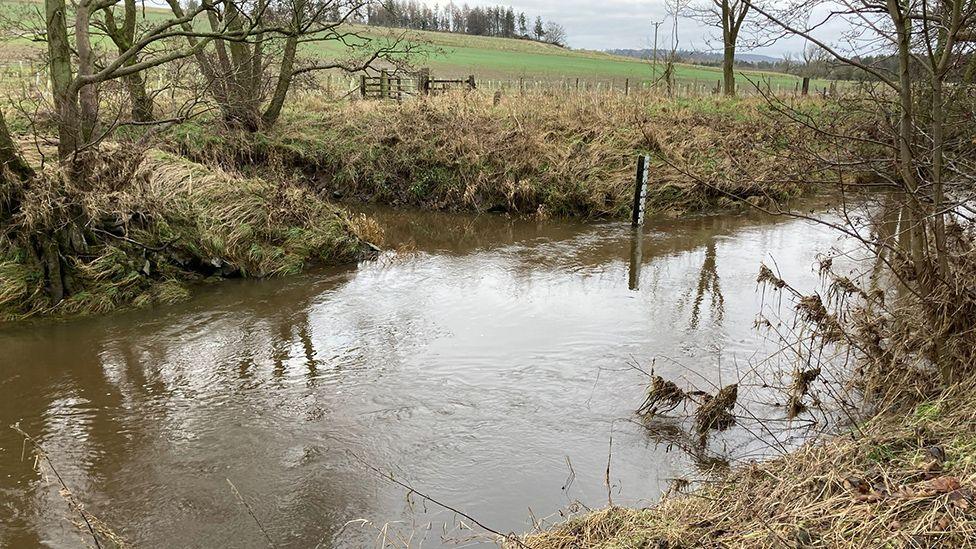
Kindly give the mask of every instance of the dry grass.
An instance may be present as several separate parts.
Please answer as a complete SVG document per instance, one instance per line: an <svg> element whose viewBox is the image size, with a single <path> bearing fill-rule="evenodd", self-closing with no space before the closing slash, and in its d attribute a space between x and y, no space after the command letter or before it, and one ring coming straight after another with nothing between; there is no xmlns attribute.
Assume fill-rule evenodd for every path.
<svg viewBox="0 0 976 549"><path fill-rule="evenodd" d="M954 387L935 400L920 403L908 414L882 414L851 433L809 443L788 456L739 468L688 493L669 497L650 509L611 508L573 519L551 530L528 536L524 542L535 549L684 547L976 547L976 435L973 428L976 417L976 387L971 383Z"/></svg>
<svg viewBox="0 0 976 549"><path fill-rule="evenodd" d="M496 107L486 93L456 93L403 103L377 102L325 103L309 97L297 101L275 129L264 135L244 137L216 132L207 124L185 126L173 132L173 147L202 161L233 165L288 166L302 170L319 189L362 200L430 209L492 211L591 218L623 217L630 213L637 153L646 152L653 156L649 199L652 210L680 213L732 206L735 202L781 200L800 195L826 174L795 165L784 145L798 137L783 133L800 131L775 122L760 101L711 98L672 101L648 96L550 96L543 94L506 97ZM789 171L807 174L805 182L785 177ZM811 101L810 110L826 108Z"/></svg>
<svg viewBox="0 0 976 549"><path fill-rule="evenodd" d="M187 283L210 276L264 277L297 273L311 263L341 263L357 258L364 247L347 215L305 189L289 184L235 176L155 150L126 162L124 153L111 147L101 153L130 168L110 170L117 162L107 162L95 189L76 190L50 171L30 183L13 227L6 230L0 264L0 319L13 320L43 314L69 315L106 312L123 306L178 302L189 295ZM44 286L44 270L31 249L16 235L37 235L59 229L62 260L70 285L68 297L55 305L49 302ZM369 225L361 221L355 224L366 229Z"/></svg>

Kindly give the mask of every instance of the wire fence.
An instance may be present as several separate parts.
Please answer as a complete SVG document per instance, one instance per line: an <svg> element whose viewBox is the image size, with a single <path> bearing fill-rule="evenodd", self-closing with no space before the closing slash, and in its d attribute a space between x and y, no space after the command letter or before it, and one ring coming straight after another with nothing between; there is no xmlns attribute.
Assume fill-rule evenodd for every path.
<svg viewBox="0 0 976 549"><path fill-rule="evenodd" d="M573 94L650 95L673 98L696 98L720 95L722 91L721 79L711 80L679 78L669 83L662 79L597 79L578 77L559 77L479 78L469 75L459 77L440 75L433 79L428 72L409 73L400 71L379 76L339 73L323 73L303 87L303 93L325 92L326 96L336 96L351 99L387 99L400 101L424 95L429 92L438 93L461 89L476 89L502 93L507 96L543 93L550 95ZM784 82L782 78L737 80L736 94L740 97L763 96L785 97L807 95L826 97L843 93L855 87L838 82L814 83L805 93L799 79ZM46 96L50 94L50 81L45 64L29 61L9 61L0 63L0 89L8 93L17 92ZM145 75L147 88L154 90L164 89L171 85L163 71L147 71ZM427 93L423 85L423 78L428 80Z"/></svg>

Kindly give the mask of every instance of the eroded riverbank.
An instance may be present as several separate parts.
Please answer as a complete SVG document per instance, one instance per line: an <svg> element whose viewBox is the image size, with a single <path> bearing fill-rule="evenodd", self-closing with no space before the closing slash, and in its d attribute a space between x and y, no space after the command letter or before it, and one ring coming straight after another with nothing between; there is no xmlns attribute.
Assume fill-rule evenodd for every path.
<svg viewBox="0 0 976 549"><path fill-rule="evenodd" d="M354 269L322 270L293 278L228 282L205 288L189 303L104 317L9 327L0 332L5 365L0 374L0 422L18 422L40 440L79 501L136 546L264 546L264 538L226 483L229 478L250 503L279 547L369 546L378 534L372 526L346 522L362 519L433 548L477 533L459 528L455 517L415 498L364 469L351 453L503 531L527 531L534 517L548 516L578 500L591 507L607 503L604 481L609 435L613 430L612 497L617 504L652 503L673 478L695 466L691 458L654 442L642 427L628 421L644 396L646 377L626 364L655 365L660 374L719 385L767 350L752 322L764 305L754 279L760 261L772 256L795 284L816 286L812 251L831 246L837 237L827 229L800 221L740 215L653 222L644 228L638 261L631 230L625 223L583 224L435 214L378 212L392 246L402 249ZM77 545L79 535L55 486L42 480L21 457L21 438L5 429L0 436L1 539L5 545ZM760 443L734 428L714 442L738 457L761 453Z"/></svg>

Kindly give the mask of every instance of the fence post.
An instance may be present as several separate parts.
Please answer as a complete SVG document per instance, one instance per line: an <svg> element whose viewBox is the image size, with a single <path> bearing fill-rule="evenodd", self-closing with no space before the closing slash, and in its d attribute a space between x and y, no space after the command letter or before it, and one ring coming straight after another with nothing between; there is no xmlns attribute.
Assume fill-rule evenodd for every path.
<svg viewBox="0 0 976 549"><path fill-rule="evenodd" d="M429 95L430 91L430 68L421 68L418 73L418 92L422 95Z"/></svg>
<svg viewBox="0 0 976 549"><path fill-rule="evenodd" d="M650 160L649 155L638 155L635 190L632 217L632 227L638 227L643 226L645 202L647 191L647 184Z"/></svg>
<svg viewBox="0 0 976 549"><path fill-rule="evenodd" d="M366 75L361 75L360 80L360 95L364 100L367 96L367 79Z"/></svg>
<svg viewBox="0 0 976 549"><path fill-rule="evenodd" d="M468 89L471 90L475 90L476 88L476 83L475 76L473 75L469 75L467 81Z"/></svg>
<svg viewBox="0 0 976 549"><path fill-rule="evenodd" d="M389 76L387 70L382 70L380 74L380 97L383 99L389 99Z"/></svg>
<svg viewBox="0 0 976 549"><path fill-rule="evenodd" d="M809 91L810 79L809 77L803 77L802 82L801 95L805 96L808 95Z"/></svg>
<svg viewBox="0 0 976 549"><path fill-rule="evenodd" d="M629 78L627 79L625 79L625 96L629 96L629 92L630 88L629 83Z"/></svg>

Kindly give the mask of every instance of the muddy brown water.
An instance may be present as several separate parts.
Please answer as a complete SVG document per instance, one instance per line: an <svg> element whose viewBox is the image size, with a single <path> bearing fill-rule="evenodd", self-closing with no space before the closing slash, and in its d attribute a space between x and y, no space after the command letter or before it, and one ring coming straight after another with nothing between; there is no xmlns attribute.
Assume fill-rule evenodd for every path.
<svg viewBox="0 0 976 549"><path fill-rule="evenodd" d="M610 496L615 504L642 505L656 500L672 479L695 473L694 460L630 420L643 399L647 378L629 363L702 388L734 381L744 368L760 363L774 345L753 327L759 310L790 315L790 305L764 295L755 282L759 261L776 262L784 277L800 287L817 286L814 252L834 246L836 234L810 222L743 215L649 222L638 240L624 223L579 224L454 215L377 211L390 242L402 248L375 261L285 279L226 282L198 289L193 300L181 305L57 323L45 322L0 328L0 547L79 547L85 542L49 468L24 457L22 437L6 426L17 422L40 442L76 500L135 547L267 547L267 540L229 485L232 481L277 547L375 547L386 537L418 547L491 544L472 523L379 477L363 461L503 532L522 532L578 502L593 508L607 504L606 469L610 454ZM714 451L742 456L768 448L768 440L734 429L712 440ZM783 416L770 399L756 404L766 414Z"/></svg>

